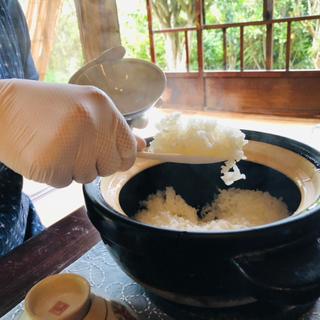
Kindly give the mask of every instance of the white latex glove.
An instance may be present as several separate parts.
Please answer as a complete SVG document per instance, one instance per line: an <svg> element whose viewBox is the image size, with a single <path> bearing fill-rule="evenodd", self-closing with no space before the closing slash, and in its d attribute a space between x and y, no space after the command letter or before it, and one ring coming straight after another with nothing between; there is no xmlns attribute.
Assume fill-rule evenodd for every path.
<svg viewBox="0 0 320 320"><path fill-rule="evenodd" d="M135 138L126 122L109 97L102 91L94 87L87 86L50 84L37 81L12 79L14 80L0 80L0 161L15 171L30 179L57 187L62 187L69 184L74 180L81 183L87 183L93 180L97 175L104 176L109 175L117 171L127 170L135 161L138 140L139 149L144 147L144 140Z"/></svg>

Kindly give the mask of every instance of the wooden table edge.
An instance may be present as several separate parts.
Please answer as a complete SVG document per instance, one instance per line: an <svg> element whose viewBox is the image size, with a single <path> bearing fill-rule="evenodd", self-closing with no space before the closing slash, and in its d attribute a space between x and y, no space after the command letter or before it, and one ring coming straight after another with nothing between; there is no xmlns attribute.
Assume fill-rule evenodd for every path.
<svg viewBox="0 0 320 320"><path fill-rule="evenodd" d="M101 240L99 233L94 227L89 220L85 208L81 207L75 211L54 224L38 235L28 240L5 256L0 258L0 318L23 300L29 289L39 281L49 275L60 272L84 254Z"/></svg>

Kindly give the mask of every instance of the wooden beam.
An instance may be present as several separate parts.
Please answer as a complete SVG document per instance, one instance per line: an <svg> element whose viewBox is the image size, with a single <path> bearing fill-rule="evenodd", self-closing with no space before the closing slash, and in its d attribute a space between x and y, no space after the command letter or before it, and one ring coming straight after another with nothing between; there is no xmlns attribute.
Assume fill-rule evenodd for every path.
<svg viewBox="0 0 320 320"><path fill-rule="evenodd" d="M287 18L275 19L264 21L265 20L259 21L251 21L247 22L229 23L220 24L206 25L202 24L202 30L215 30L219 29L220 30L226 28L235 28L243 26L243 27L252 26L260 26L273 24L280 23L287 23L288 21L295 22L314 20L316 20L320 19L320 15L313 15L309 16L291 17ZM196 31L198 27L176 27L178 28L163 29L153 30L153 33L170 33L188 31Z"/></svg>
<svg viewBox="0 0 320 320"><path fill-rule="evenodd" d="M293 71L289 72L281 71L264 71L257 72L209 72L203 72L203 78L199 78L198 74L190 72L180 73L166 73L168 82L163 97L163 106L173 105L177 108L187 108L195 110L212 110L242 113L261 114L259 115L267 114L271 115L316 118L320 119L319 100L320 102L320 71L307 71L301 72Z"/></svg>
<svg viewBox="0 0 320 320"><path fill-rule="evenodd" d="M84 54L85 60L89 61L99 56L104 50L121 45L121 42L117 9L116 0L74 0L77 14L81 41Z"/></svg>
<svg viewBox="0 0 320 320"><path fill-rule="evenodd" d="M188 33L189 32L185 31L184 36L185 40L185 44L186 58L186 69L189 73L190 68L190 64L189 49Z"/></svg>
<svg viewBox="0 0 320 320"><path fill-rule="evenodd" d="M234 28L242 26L246 27L247 26L256 26L272 24L279 23L293 22L304 21L315 20L320 19L320 15L312 15L310 16L291 17L289 18L274 19L266 21L253 21L247 22L229 23L219 24L209 25L205 25L203 26L203 30L219 29L230 28ZM184 29L180 27L181 31Z"/></svg>
<svg viewBox="0 0 320 320"><path fill-rule="evenodd" d="M227 30L225 27L223 30L222 28L223 34L223 58L224 70L227 70Z"/></svg>
<svg viewBox="0 0 320 320"><path fill-rule="evenodd" d="M273 24L267 24L266 27L266 68L267 70L271 70L273 65ZM273 0L264 0L263 13L263 20L266 21L271 21L273 18L273 8L274 4Z"/></svg>
<svg viewBox="0 0 320 320"><path fill-rule="evenodd" d="M206 13L205 4L205 0L201 0L202 2L201 7L202 5L202 20L204 26L206 23Z"/></svg>
<svg viewBox="0 0 320 320"><path fill-rule="evenodd" d="M202 75L204 67L204 63L203 44L203 31L202 33L203 25L203 7L202 9L203 1L201 0L196 0L196 20L197 40L198 59L198 63L199 75Z"/></svg>
<svg viewBox="0 0 320 320"><path fill-rule="evenodd" d="M242 26L240 26L240 70L243 71L244 71L244 27Z"/></svg>
<svg viewBox="0 0 320 320"><path fill-rule="evenodd" d="M272 0L263 0L263 20L268 21L273 19L273 13L274 1Z"/></svg>
<svg viewBox="0 0 320 320"><path fill-rule="evenodd" d="M286 71L288 71L290 70L290 66L291 48L291 21L288 21L287 24L287 35L286 52Z"/></svg>
<svg viewBox="0 0 320 320"><path fill-rule="evenodd" d="M197 31L197 27L176 27L178 28L162 29L156 30L152 30L154 34L157 33L172 33L188 31Z"/></svg>
<svg viewBox="0 0 320 320"><path fill-rule="evenodd" d="M154 63L156 63L156 57L154 39L153 25L152 12L152 0L146 0L147 7L147 11L148 25L149 37L150 51L151 61Z"/></svg>

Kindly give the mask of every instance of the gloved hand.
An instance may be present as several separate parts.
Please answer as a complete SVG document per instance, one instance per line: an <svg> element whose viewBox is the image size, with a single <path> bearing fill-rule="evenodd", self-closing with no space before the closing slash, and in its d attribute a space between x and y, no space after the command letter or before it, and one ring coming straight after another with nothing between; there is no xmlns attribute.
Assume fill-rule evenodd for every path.
<svg viewBox="0 0 320 320"><path fill-rule="evenodd" d="M87 183L93 180L97 175L104 176L109 175L117 171L127 170L135 161L137 147L140 149L144 147L144 140L134 136L126 122L109 97L102 91L94 87L86 86L55 84L50 84L37 81L11 79L13 80L0 80L0 161L15 171L30 179L57 187L62 187L69 184L74 180L81 183Z"/></svg>

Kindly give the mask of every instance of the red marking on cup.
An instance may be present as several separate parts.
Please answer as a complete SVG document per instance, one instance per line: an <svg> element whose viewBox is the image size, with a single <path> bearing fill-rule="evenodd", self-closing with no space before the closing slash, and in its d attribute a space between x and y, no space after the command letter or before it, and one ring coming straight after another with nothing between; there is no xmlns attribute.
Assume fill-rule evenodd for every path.
<svg viewBox="0 0 320 320"><path fill-rule="evenodd" d="M57 301L59 302L56 302L54 306L49 310L49 312L55 315L59 316L65 312L69 307L70 305L61 301Z"/></svg>

